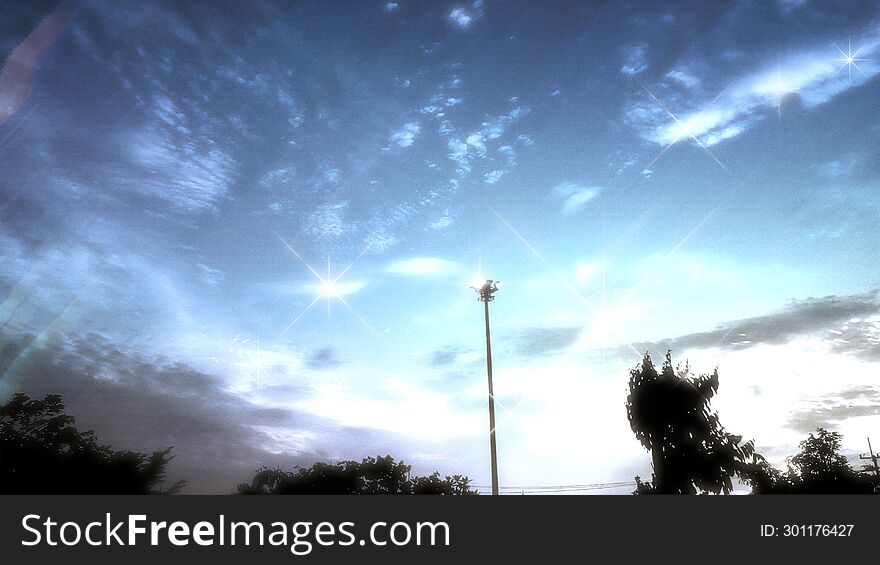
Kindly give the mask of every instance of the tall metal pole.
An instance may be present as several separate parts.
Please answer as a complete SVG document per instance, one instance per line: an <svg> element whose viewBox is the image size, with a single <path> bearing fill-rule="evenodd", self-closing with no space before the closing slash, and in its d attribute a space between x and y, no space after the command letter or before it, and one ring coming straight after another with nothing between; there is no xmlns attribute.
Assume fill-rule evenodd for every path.
<svg viewBox="0 0 880 565"><path fill-rule="evenodd" d="M492 361L489 314L489 304L494 298L494 293L498 291L500 287L501 282L488 279L482 285L470 287L478 293L478 300L484 303L487 361L488 391L489 413L490 437L492 495L499 495L499 490L497 464L496 439L496 428L494 404L494 394L492 374Z"/></svg>
<svg viewBox="0 0 880 565"><path fill-rule="evenodd" d="M496 437L496 430L494 404L494 395L492 375L492 362L490 332L489 315L489 300L484 300L485 312L486 341L487 357L488 392L490 435L491 467L492 495L499 495L499 490L497 466Z"/></svg>

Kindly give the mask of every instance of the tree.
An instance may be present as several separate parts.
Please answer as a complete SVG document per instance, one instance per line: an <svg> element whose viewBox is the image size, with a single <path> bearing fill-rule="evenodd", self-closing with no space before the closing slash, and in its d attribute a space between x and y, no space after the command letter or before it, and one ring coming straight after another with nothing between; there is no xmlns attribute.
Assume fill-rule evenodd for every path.
<svg viewBox="0 0 880 565"><path fill-rule="evenodd" d="M15 393L6 405L0 406L0 493L16 494L171 494L183 487L185 481L178 481L166 490L162 489L166 465L171 459L171 447L148 455L132 451L114 451L109 446L99 445L93 431L79 432L75 426L75 418L63 413L64 407L61 395L48 395L42 400L31 399L24 393Z"/></svg>
<svg viewBox="0 0 880 565"><path fill-rule="evenodd" d="M782 489L797 493L824 494L866 494L874 492L875 480L871 475L854 470L848 463L846 457L840 453L842 437L839 433L829 431L820 427L799 444L800 452L788 459L788 471L787 484L782 485Z"/></svg>
<svg viewBox="0 0 880 565"><path fill-rule="evenodd" d="M449 476L442 480L438 472L428 476L410 477L411 466L397 462L390 455L365 458L362 462L344 461L334 464L318 462L309 468L299 468L292 472L262 466L256 473L250 484L243 483L238 486L238 494L437 494L454 495L477 494L469 488L470 479L459 475Z"/></svg>
<svg viewBox="0 0 880 565"><path fill-rule="evenodd" d="M667 352L665 361L659 374L647 352L640 364L631 370L626 406L631 429L644 447L651 451L654 474L650 483L639 480L635 493L642 494L655 493L662 494L729 493L732 489L732 476L744 474L749 465L756 465L763 459L754 452L754 442L742 443L742 437L727 433L721 425L718 416L710 407L710 400L717 393L719 382L717 369L710 375L691 376L688 365L673 368L671 352Z"/></svg>
<svg viewBox="0 0 880 565"><path fill-rule="evenodd" d="M807 439L799 443L801 451L788 460L790 475L799 476L802 481L821 481L837 477L854 472L848 464L845 456L839 453L842 437L839 433L826 430L820 427L816 431L816 435L810 433Z"/></svg>

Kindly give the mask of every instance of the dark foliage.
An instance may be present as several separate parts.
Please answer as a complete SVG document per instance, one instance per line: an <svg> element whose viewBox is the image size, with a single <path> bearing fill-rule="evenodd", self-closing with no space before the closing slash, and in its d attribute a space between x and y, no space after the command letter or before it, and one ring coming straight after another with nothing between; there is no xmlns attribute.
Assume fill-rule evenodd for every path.
<svg viewBox="0 0 880 565"><path fill-rule="evenodd" d="M170 448L147 455L132 451L114 451L109 447L98 444L93 431L80 432L76 429L74 417L64 414L61 395L48 395L42 400L30 399L26 394L16 393L0 410L0 492L10 494L169 494L178 491L184 483L179 481L166 490L162 490L166 465L172 458Z"/></svg>
<svg viewBox="0 0 880 565"><path fill-rule="evenodd" d="M237 491L241 494L436 494L455 495L478 494L469 488L469 478L458 475L441 479L437 472L429 476L410 477L411 466L395 461L391 456L368 457L361 462L345 461L333 464L319 462L308 468L298 468L292 472L263 467L257 471L250 484L240 484Z"/></svg>
<svg viewBox="0 0 880 565"><path fill-rule="evenodd" d="M727 433L710 407L710 400L717 393L719 382L717 368L711 375L691 376L687 365L673 368L671 353L667 352L666 359L659 374L655 368L648 353L630 373L627 413L633 432L645 448L651 451L654 473L650 484L638 480L635 494L664 494L729 493L732 489L732 477L743 474L748 465L758 465L763 459L754 452L753 442L742 443L742 437Z"/></svg>
<svg viewBox="0 0 880 565"><path fill-rule="evenodd" d="M747 475L754 494L869 494L877 492L877 480L872 474L856 471L848 463L845 456L840 454L842 435L818 427L815 434L810 433L808 438L800 443L800 452L788 459L788 472L784 473L766 464L750 469Z"/></svg>

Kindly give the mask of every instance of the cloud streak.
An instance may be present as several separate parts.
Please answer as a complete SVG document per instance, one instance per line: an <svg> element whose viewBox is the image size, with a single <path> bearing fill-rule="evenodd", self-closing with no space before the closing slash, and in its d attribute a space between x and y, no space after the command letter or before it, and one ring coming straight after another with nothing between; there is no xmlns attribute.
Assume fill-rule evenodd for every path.
<svg viewBox="0 0 880 565"><path fill-rule="evenodd" d="M644 342L632 344L641 351L653 349L658 351L715 348L730 350L740 350L766 345L781 345L801 336L819 336L829 343L835 352L851 354L867 360L877 360L880 346L880 289L866 293L848 296L831 296L794 302L782 310L766 315L736 321L724 324L710 331L691 334L655 342Z"/></svg>
<svg viewBox="0 0 880 565"><path fill-rule="evenodd" d="M824 396L811 404L807 409L795 411L789 418L787 424L792 429L803 434L814 432L819 427L833 430L842 422L851 418L857 418L880 415L880 388L866 385L862 386L851 387L837 394Z"/></svg>
<svg viewBox="0 0 880 565"><path fill-rule="evenodd" d="M739 135L777 109L785 97L796 96L805 109L813 108L825 103L841 93L865 84L880 73L880 39L875 34L863 37L858 43L858 68L849 68L845 54L833 46L806 51L782 57L778 63L754 70L737 78L719 93L707 92L709 98L698 98L699 78L674 68L665 75L667 81L650 88L658 93L659 102L642 91L640 99L626 110L624 118L646 140L659 145L667 145L693 136L706 146L711 146ZM675 84L686 87L689 93L686 97L669 94L668 86ZM629 66L626 74L635 75L645 68ZM675 119L661 107L661 103L676 115Z"/></svg>
<svg viewBox="0 0 880 565"><path fill-rule="evenodd" d="M566 182L558 185L553 189L553 193L558 197L564 199L564 202L561 211L564 215L573 215L579 211L590 201L597 197L602 191L602 187L593 186L589 187L570 182Z"/></svg>

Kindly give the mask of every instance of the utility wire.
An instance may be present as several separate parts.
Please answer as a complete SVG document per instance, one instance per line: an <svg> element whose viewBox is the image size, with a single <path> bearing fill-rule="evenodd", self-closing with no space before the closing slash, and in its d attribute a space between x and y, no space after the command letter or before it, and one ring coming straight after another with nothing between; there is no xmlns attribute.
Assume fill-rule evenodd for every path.
<svg viewBox="0 0 880 565"><path fill-rule="evenodd" d="M600 490L635 486L634 481L627 481L623 482L597 483L584 484L562 485L543 485L521 486L501 486L499 490L506 494L542 494L557 493L580 492L594 490ZM489 487L474 484L473 488L480 490L487 490Z"/></svg>

